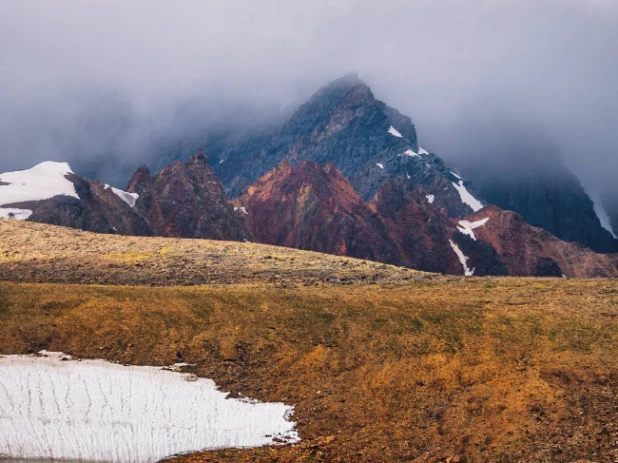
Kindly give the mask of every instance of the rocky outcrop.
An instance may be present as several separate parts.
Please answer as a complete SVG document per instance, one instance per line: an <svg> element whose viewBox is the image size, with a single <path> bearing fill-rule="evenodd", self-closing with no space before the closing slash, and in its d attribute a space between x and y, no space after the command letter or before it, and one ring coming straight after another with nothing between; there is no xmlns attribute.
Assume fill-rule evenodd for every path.
<svg viewBox="0 0 618 463"><path fill-rule="evenodd" d="M308 161L304 161L295 168L285 162L261 178L238 199L238 211L245 215L251 233L257 242L355 257L400 265L404 264L384 225L362 200L342 174L331 164L320 166Z"/></svg>
<svg viewBox="0 0 618 463"><path fill-rule="evenodd" d="M164 168L152 178L147 167L140 168L129 182L128 192L140 195L135 207L139 214L147 219L150 226L158 236L165 236L189 238L203 238L237 240L249 239L249 235L242 220L227 200L222 187L208 163L204 152L200 150L184 164L177 162Z"/></svg>

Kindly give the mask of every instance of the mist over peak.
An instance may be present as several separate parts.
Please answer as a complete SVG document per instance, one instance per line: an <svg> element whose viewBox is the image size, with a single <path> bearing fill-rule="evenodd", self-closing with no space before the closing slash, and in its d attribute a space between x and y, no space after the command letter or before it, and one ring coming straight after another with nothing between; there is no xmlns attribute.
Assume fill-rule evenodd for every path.
<svg viewBox="0 0 618 463"><path fill-rule="evenodd" d="M80 0L21 1L0 3L0 171L21 169L47 159L69 161L80 174L100 177L122 187L128 173L145 162L156 167L167 146L200 144L205 135L225 126L240 134L280 124L318 89L343 75L347 81L363 79L378 99L413 119L420 142L455 165L465 165L469 156L499 151L521 137L521 126L543 133L529 137L544 138L591 190L614 189L618 169L618 110L618 94L614 83L618 70L618 5L604 0L535 2L528 0L499 2L473 1L396 0L382 6L368 0L349 0L305 2L261 1L207 2L189 0L178 6L160 0L91 2Z"/></svg>

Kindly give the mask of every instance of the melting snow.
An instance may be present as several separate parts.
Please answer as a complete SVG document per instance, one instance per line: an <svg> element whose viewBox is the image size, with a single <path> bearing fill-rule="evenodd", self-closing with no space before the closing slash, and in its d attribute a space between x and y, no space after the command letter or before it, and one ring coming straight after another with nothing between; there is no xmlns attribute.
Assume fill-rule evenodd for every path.
<svg viewBox="0 0 618 463"><path fill-rule="evenodd" d="M466 220L459 221L459 226L457 228L461 233L469 236L476 241L476 238L473 230L482 226L483 226L488 222L489 218L484 219L473 222L470 222Z"/></svg>
<svg viewBox="0 0 618 463"><path fill-rule="evenodd" d="M408 180L412 178L411 177L407 170L408 169L405 169L406 175L406 176Z"/></svg>
<svg viewBox="0 0 618 463"><path fill-rule="evenodd" d="M234 207L234 212L239 211L246 215L248 215L248 213L245 207L243 206L241 207Z"/></svg>
<svg viewBox="0 0 618 463"><path fill-rule="evenodd" d="M115 194L127 204L132 208L135 206L137 199L139 199L139 194L135 193L130 193L110 186L106 184L105 189L111 189L114 194Z"/></svg>
<svg viewBox="0 0 618 463"><path fill-rule="evenodd" d="M380 169L384 169L384 165L381 163L376 163L376 167L377 165Z"/></svg>
<svg viewBox="0 0 618 463"><path fill-rule="evenodd" d="M74 361L61 354L47 353L45 357L11 356L0 358L0 455L17 458L40 459L66 459L131 463L151 463L177 454L208 449L254 447L299 440L293 422L289 421L293 408L281 403L267 403L227 398L225 393L218 391L213 381L168 371L155 367L125 366L98 360Z"/></svg>
<svg viewBox="0 0 618 463"><path fill-rule="evenodd" d="M419 146L418 154L425 155L429 155L430 153L423 148Z"/></svg>
<svg viewBox="0 0 618 463"><path fill-rule="evenodd" d="M79 199L74 184L64 176L73 172L67 163L49 162L44 162L26 170L0 174L0 206L24 202L45 200L62 195L73 197ZM0 217L24 220L31 216L32 211L21 209L0 208Z"/></svg>
<svg viewBox="0 0 618 463"><path fill-rule="evenodd" d="M594 205L594 210L601 223L602 227L611 233L613 237L618 239L618 237L612 228L610 219L609 215L599 200L595 200L593 203Z"/></svg>
<svg viewBox="0 0 618 463"><path fill-rule="evenodd" d="M435 197L434 195L426 195L426 197L429 203L432 204L434 203Z"/></svg>
<svg viewBox="0 0 618 463"><path fill-rule="evenodd" d="M463 267L465 276L473 276L475 269L469 269L467 262L470 259L466 256L465 256L456 243L455 243L451 240L449 240L450 245L453 250L456 254L458 256L459 260Z"/></svg>
<svg viewBox="0 0 618 463"><path fill-rule="evenodd" d="M472 196L468 191L464 185L461 179L458 184L453 181L453 185L457 190L463 203L467 204L475 213L480 210L484 207L482 203Z"/></svg>
<svg viewBox="0 0 618 463"><path fill-rule="evenodd" d="M403 138L402 137L401 133L396 130L393 126L390 126L388 130L388 133L396 137L401 138Z"/></svg>

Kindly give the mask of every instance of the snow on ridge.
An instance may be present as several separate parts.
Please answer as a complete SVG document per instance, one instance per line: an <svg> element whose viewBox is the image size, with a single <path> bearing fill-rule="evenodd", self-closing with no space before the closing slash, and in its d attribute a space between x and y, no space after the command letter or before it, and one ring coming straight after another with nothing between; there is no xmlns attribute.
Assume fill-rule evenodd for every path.
<svg viewBox="0 0 618 463"><path fill-rule="evenodd" d="M36 459L68 459L117 463L152 463L177 454L211 449L256 447L283 442L293 443L299 441L294 422L289 421L294 408L281 403L267 403L227 398L227 394L219 391L213 381L156 367L128 366L97 360L74 361L62 354L41 352L42 356L7 356L0 359L0 455L17 458Z"/></svg>
<svg viewBox="0 0 618 463"><path fill-rule="evenodd" d="M423 155L429 155L430 153L426 150L423 148L419 146L418 149L418 154Z"/></svg>
<svg viewBox="0 0 618 463"><path fill-rule="evenodd" d="M380 169L384 169L384 165L381 163L376 163L376 166L380 168Z"/></svg>
<svg viewBox="0 0 618 463"><path fill-rule="evenodd" d="M470 236L476 242L476 237L473 230L480 227L485 225L489 221L489 217L473 222L467 220L463 220L459 221L459 226L457 226L458 231L459 231L463 234Z"/></svg>
<svg viewBox="0 0 618 463"><path fill-rule="evenodd" d="M451 174L457 178L457 179L462 180L462 177L455 173L456 172L450 171L450 175Z"/></svg>
<svg viewBox="0 0 618 463"><path fill-rule="evenodd" d="M116 188L106 184L104 189L111 189L114 194L115 194L122 200L132 208L135 206L136 202L139 198L139 194L135 193L130 193Z"/></svg>
<svg viewBox="0 0 618 463"><path fill-rule="evenodd" d="M248 215L248 213L245 207L243 206L239 207L234 207L234 212L239 211L246 215Z"/></svg>
<svg viewBox="0 0 618 463"><path fill-rule="evenodd" d="M47 161L39 164L30 169L12 172L8 172L0 174L0 206L9 204L33 201L40 201L63 195L80 199L71 180L66 179L66 175L73 173L68 163Z"/></svg>
<svg viewBox="0 0 618 463"><path fill-rule="evenodd" d="M433 204L435 200L435 195L426 195L427 201L430 203L428 204Z"/></svg>
<svg viewBox="0 0 618 463"><path fill-rule="evenodd" d="M462 180L460 180L459 183L452 182L453 186L455 187L458 192L463 203L469 206L474 212L478 212L479 210L483 209L484 205L473 196L469 192L466 188Z"/></svg>
<svg viewBox="0 0 618 463"><path fill-rule="evenodd" d="M73 173L68 163L47 161L26 170L4 173L0 174L0 206L33 201L40 201L63 195L80 199L71 180L66 179L66 175ZM0 208L0 217L25 220L31 216L32 211L26 209Z"/></svg>
<svg viewBox="0 0 618 463"><path fill-rule="evenodd" d="M464 275L468 277L474 275L475 268L471 269L468 267L467 262L469 259L469 257L465 256L456 243L451 240L449 242L451 247L458 257L461 264L464 270Z"/></svg>
<svg viewBox="0 0 618 463"><path fill-rule="evenodd" d="M401 133L398 131L392 126L390 126L388 130L388 133L396 137L401 138L403 137Z"/></svg>
<svg viewBox="0 0 618 463"><path fill-rule="evenodd" d="M593 202L594 210L603 228L611 233L614 238L618 239L618 237L612 227L609 215L603 206L600 200L594 200Z"/></svg>

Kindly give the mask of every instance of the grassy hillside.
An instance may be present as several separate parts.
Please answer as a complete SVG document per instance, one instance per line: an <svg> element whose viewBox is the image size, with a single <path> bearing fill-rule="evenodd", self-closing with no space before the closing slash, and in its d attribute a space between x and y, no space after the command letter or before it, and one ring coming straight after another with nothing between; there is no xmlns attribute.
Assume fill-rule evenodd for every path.
<svg viewBox="0 0 618 463"><path fill-rule="evenodd" d="M0 281L160 286L245 283L275 283L279 286L328 284L345 285L360 282L403 282L417 279L436 278L435 275L373 262L259 244L208 240L156 238L96 234L68 228L28 222L0 219Z"/></svg>
<svg viewBox="0 0 618 463"><path fill-rule="evenodd" d="M88 358L100 358L132 364L168 364L180 361L195 363L194 372L214 379L224 390L270 401L281 401L295 405L302 442L298 446L211 452L182 457L177 460L194 462L349 461L378 462L403 461L498 462L527 461L614 461L618 454L618 281L593 281L518 279L441 279L391 283L303 286L302 282L289 288L267 283L188 287L134 287L44 284L0 283L0 353L9 354L56 350Z"/></svg>

